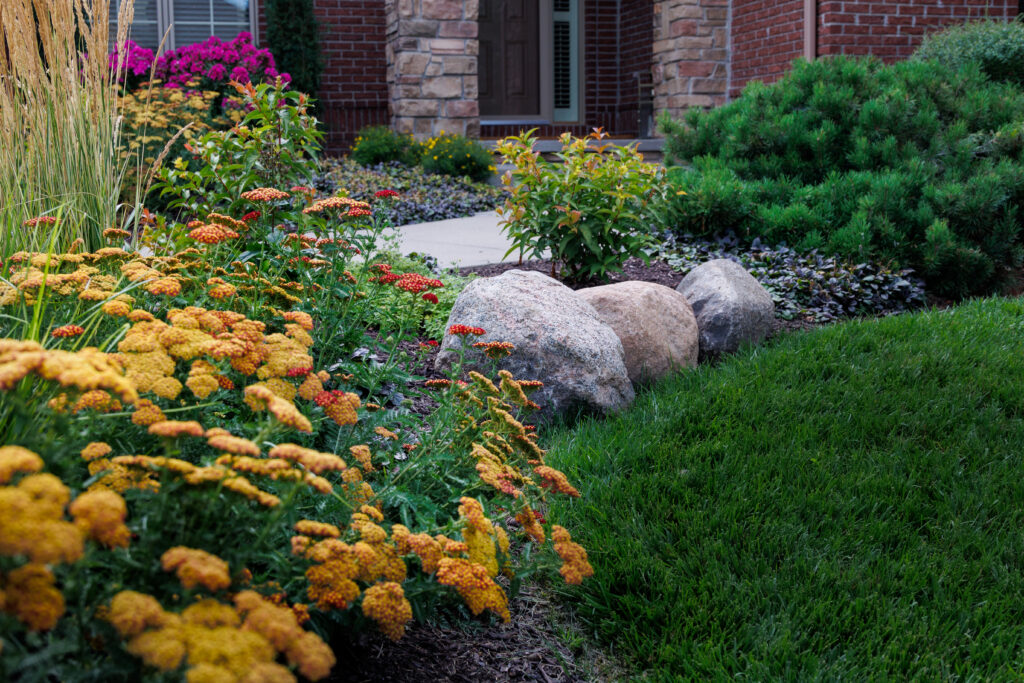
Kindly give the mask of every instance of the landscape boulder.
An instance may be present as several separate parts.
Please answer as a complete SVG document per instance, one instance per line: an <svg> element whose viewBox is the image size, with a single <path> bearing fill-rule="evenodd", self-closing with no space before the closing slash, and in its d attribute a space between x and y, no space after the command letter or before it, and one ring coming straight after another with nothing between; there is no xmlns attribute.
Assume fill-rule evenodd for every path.
<svg viewBox="0 0 1024 683"><path fill-rule="evenodd" d="M623 346L627 371L634 387L659 380L677 368L696 366L698 359L698 325L692 308L685 296L665 285L641 281L627 281L618 283L578 290L575 295L583 298L595 308L603 321L615 331Z"/></svg>
<svg viewBox="0 0 1024 683"><path fill-rule="evenodd" d="M482 328L487 332L481 337L445 334L435 365L441 371L449 371L457 361L459 348L465 343L465 370L475 370L489 374L493 362L471 345L479 341L503 341L516 346L511 355L497 362L498 368L510 371L515 378L541 380L545 386L531 395L531 399L541 405L541 418L583 410L605 414L623 409L633 401L634 391L625 367L623 346L615 332L601 318L593 307L561 283L538 272L511 270L499 276L472 281L457 297L446 327L456 324Z"/></svg>
<svg viewBox="0 0 1024 683"><path fill-rule="evenodd" d="M676 288L691 304L698 325L700 350L705 356L735 352L743 342L760 343L771 331L774 324L774 303L769 293L739 263L726 259L717 259L702 264L688 273Z"/></svg>

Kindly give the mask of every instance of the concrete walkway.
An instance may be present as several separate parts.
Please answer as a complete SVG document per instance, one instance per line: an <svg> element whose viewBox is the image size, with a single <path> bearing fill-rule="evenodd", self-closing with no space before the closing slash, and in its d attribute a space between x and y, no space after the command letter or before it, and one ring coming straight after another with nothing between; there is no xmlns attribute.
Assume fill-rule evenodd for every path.
<svg viewBox="0 0 1024 683"><path fill-rule="evenodd" d="M499 226L496 212L490 211L468 217L401 226L385 232L385 236L398 235L400 253L406 254L413 252L430 255L436 258L440 266L447 267L453 264L458 267L475 266L518 261L518 252L505 256L511 245Z"/></svg>

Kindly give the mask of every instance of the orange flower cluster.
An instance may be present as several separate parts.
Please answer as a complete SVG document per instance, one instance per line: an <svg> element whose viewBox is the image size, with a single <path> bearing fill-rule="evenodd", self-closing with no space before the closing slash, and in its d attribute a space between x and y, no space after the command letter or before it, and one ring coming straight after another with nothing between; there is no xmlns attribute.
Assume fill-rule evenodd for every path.
<svg viewBox="0 0 1024 683"><path fill-rule="evenodd" d="M206 216L208 222L229 228L240 233L247 230L248 226L245 218L238 220L229 216L217 213L211 213ZM260 212L254 212L257 218Z"/></svg>
<svg viewBox="0 0 1024 683"><path fill-rule="evenodd" d="M241 197L247 201L260 202L269 202L287 199L291 196L289 193L275 188L268 188L264 187L242 192Z"/></svg>
<svg viewBox="0 0 1024 683"><path fill-rule="evenodd" d="M372 586L365 591L362 603L363 614L376 622L380 630L392 640L396 641L401 639L405 632L405 626L413 617L411 605L405 596L402 588L397 582L381 582Z"/></svg>
<svg viewBox="0 0 1024 683"><path fill-rule="evenodd" d="M274 603L253 591L247 590L234 595L234 606L211 599L205 599L189 606L180 614L165 611L158 601L151 596L133 591L120 591L111 601L105 617L127 641L126 649L148 665L165 672L173 671L185 664L187 681L218 681L232 682L260 681L295 683L296 679L288 668L274 661L281 654L307 679L316 681L327 677L336 661L331 650L317 635L303 630L292 610Z"/></svg>
<svg viewBox="0 0 1024 683"><path fill-rule="evenodd" d="M218 223L210 223L206 224L201 224L197 227L193 228L188 234L190 238L204 244L213 245L218 244L227 240L237 238L241 235L234 230Z"/></svg>
<svg viewBox="0 0 1024 683"><path fill-rule="evenodd" d="M588 560L586 550L580 545L572 541L569 532L559 525L552 525L552 539L554 543L554 549L563 561L560 572L567 584L579 585L584 578L593 576L594 571Z"/></svg>
<svg viewBox="0 0 1024 683"><path fill-rule="evenodd" d="M164 571L175 571L178 578L186 589L192 589L201 586L212 592L227 589L231 583L228 563L216 556L200 549L194 549L182 546L177 546L166 551L161 557L161 564Z"/></svg>
<svg viewBox="0 0 1024 683"><path fill-rule="evenodd" d="M356 409L360 407L360 399L358 395L338 390L322 391L314 397L314 402L323 409L326 415L340 426L356 424L358 420Z"/></svg>
<svg viewBox="0 0 1024 683"><path fill-rule="evenodd" d="M64 601L48 565L77 562L83 556L85 538L89 537L109 547L126 547L131 535L124 523L127 506L120 496L110 491L82 493L69 506L70 490L55 475L41 472L43 461L38 455L20 446L0 446L0 517L0 556L28 559L29 563L0 576L0 608L12 614L33 630L47 630L54 627L64 612ZM16 475L22 475L16 485L10 484ZM65 520L66 507L73 521Z"/></svg>
<svg viewBox="0 0 1024 683"><path fill-rule="evenodd" d="M489 575L487 569L483 566L462 558L445 558L440 560L436 580L442 585L454 587L458 592L474 615L478 615L486 609L497 615L505 622L511 621L505 594Z"/></svg>
<svg viewBox="0 0 1024 683"><path fill-rule="evenodd" d="M472 344L473 348L481 349L489 358L497 360L508 357L515 348L513 344L509 342L492 341L490 342L479 342Z"/></svg>
<svg viewBox="0 0 1024 683"><path fill-rule="evenodd" d="M125 403L134 403L137 398L137 392L129 380L125 378L116 362L106 354L94 348L86 348L74 352L45 349L37 342L0 339L0 391L8 391L31 373L44 380L53 381L66 388L76 389L80 392L103 390L117 396Z"/></svg>
<svg viewBox="0 0 1024 683"><path fill-rule="evenodd" d="M324 199L318 200L309 206L303 209L303 214L320 213L329 210L339 210L347 213L353 210L367 210L371 207L365 202L351 199L347 197L329 197Z"/></svg>

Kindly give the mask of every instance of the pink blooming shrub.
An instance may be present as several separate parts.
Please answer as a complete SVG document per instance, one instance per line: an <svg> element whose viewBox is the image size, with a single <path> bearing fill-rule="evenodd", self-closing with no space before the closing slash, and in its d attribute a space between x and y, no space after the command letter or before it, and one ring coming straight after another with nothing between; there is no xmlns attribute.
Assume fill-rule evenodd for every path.
<svg viewBox="0 0 1024 683"><path fill-rule="evenodd" d="M286 84L291 79L287 73L278 73L273 55L268 50L257 48L252 42L252 35L241 31L235 39L225 42L214 36L204 42L186 46L167 52L156 61L156 77L162 80L165 86L182 88L198 80L202 88L223 91L228 80L234 80L242 83L271 81L280 76Z"/></svg>
<svg viewBox="0 0 1024 683"><path fill-rule="evenodd" d="M118 80L128 90L134 90L142 81L146 79L156 56L152 50L140 46L133 41L127 40L119 60L119 52L116 47L108 56L108 67L113 71L120 66L121 69Z"/></svg>
<svg viewBox="0 0 1024 683"><path fill-rule="evenodd" d="M233 40L226 42L215 36L205 41L165 52L156 62L154 76L169 88L184 88L220 91L222 95L227 93L229 79L243 83L271 81L279 77L287 84L291 79L289 73L278 73L274 58L269 50L257 48L252 42L252 35L247 32L240 32ZM153 51L139 46L132 41L127 41L122 55L124 74L121 81L129 91L133 89L148 75L155 58ZM108 57L111 69L118 65L119 54L116 48Z"/></svg>

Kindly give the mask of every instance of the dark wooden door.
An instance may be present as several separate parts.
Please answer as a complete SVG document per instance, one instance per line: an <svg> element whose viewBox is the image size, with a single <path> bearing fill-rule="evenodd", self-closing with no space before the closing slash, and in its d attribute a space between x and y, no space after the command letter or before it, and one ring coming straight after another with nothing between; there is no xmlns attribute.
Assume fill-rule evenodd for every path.
<svg viewBox="0 0 1024 683"><path fill-rule="evenodd" d="M540 60L538 0L479 0L479 107L482 116L538 116L540 112Z"/></svg>

